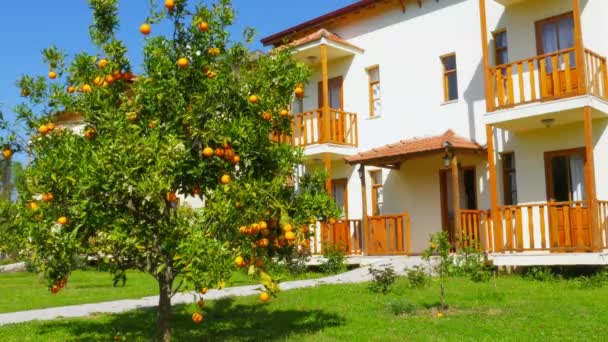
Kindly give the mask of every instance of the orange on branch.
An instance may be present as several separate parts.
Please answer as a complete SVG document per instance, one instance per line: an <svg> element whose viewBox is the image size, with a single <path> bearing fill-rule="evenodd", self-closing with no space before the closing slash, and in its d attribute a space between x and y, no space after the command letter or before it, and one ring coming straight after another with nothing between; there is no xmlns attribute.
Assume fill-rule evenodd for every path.
<svg viewBox="0 0 608 342"><path fill-rule="evenodd" d="M13 155L13 151L9 148L5 148L4 150L3 148L2 154L5 160L6 159L10 159Z"/></svg>
<svg viewBox="0 0 608 342"><path fill-rule="evenodd" d="M294 90L294 94L299 98L303 97L304 95L304 90L303 88L298 86Z"/></svg>
<svg viewBox="0 0 608 342"><path fill-rule="evenodd" d="M180 68L184 68L188 67L189 63L188 59L183 57L177 60L177 64Z"/></svg>
<svg viewBox="0 0 608 342"><path fill-rule="evenodd" d="M207 22L203 21L202 21L197 25L199 30L202 32L207 32L209 29L209 24Z"/></svg>
<svg viewBox="0 0 608 342"><path fill-rule="evenodd" d="M201 323L203 319L203 315L200 313L197 312L192 315L192 321L196 324L197 324Z"/></svg>
<svg viewBox="0 0 608 342"><path fill-rule="evenodd" d="M51 79L56 79L57 77L57 73L55 71L51 71L48 73L48 77Z"/></svg>
<svg viewBox="0 0 608 342"><path fill-rule="evenodd" d="M87 93L91 93L92 91L92 89L90 85L86 84L82 86L82 92Z"/></svg>
<svg viewBox="0 0 608 342"><path fill-rule="evenodd" d="M75 87L71 86L68 86L67 91L67 92L71 94L75 92L76 88L75 90Z"/></svg>
<svg viewBox="0 0 608 342"><path fill-rule="evenodd" d="M55 285L53 285L50 290L52 294L54 294L58 293L60 289L59 286Z"/></svg>
<svg viewBox="0 0 608 342"><path fill-rule="evenodd" d="M45 124L44 124L39 127L38 132L43 135L47 134L49 131L48 126Z"/></svg>
<svg viewBox="0 0 608 342"><path fill-rule="evenodd" d="M175 5L175 1L173 0L165 0L165 2L164 4L167 9L167 10L172 11L174 9Z"/></svg>
<svg viewBox="0 0 608 342"><path fill-rule="evenodd" d="M292 225L288 223L283 226L283 231L286 232L291 232L293 230L293 226Z"/></svg>
<svg viewBox="0 0 608 342"><path fill-rule="evenodd" d="M57 223L59 223L61 225L66 225L68 222L69 221L67 217L66 216L62 216L57 219Z"/></svg>
<svg viewBox="0 0 608 342"><path fill-rule="evenodd" d="M226 175L222 175L220 180L221 184L226 185L230 183L231 181L231 177L229 175L225 174Z"/></svg>
<svg viewBox="0 0 608 342"><path fill-rule="evenodd" d="M54 199L54 195L50 192L48 192L42 195L42 200L45 202L52 202Z"/></svg>
<svg viewBox="0 0 608 342"><path fill-rule="evenodd" d="M262 292L259 297L262 302L266 302L270 300L270 295L266 292Z"/></svg>
<svg viewBox="0 0 608 342"><path fill-rule="evenodd" d="M269 112L263 112L262 114L262 118L267 121L273 120L272 119L272 114Z"/></svg>
<svg viewBox="0 0 608 342"><path fill-rule="evenodd" d="M241 256L237 256L234 262L237 267L243 267L245 264L244 258Z"/></svg>
<svg viewBox="0 0 608 342"><path fill-rule="evenodd" d="M293 231L289 231L285 233L285 239L289 241L291 241L295 240L296 236L296 235Z"/></svg>
<svg viewBox="0 0 608 342"><path fill-rule="evenodd" d="M213 156L214 155L214 151L213 148L209 147L205 147L202 151L202 154L203 156L208 158Z"/></svg>
<svg viewBox="0 0 608 342"><path fill-rule="evenodd" d="M84 137L89 140L93 139L95 137L96 133L96 131L94 129L90 128L84 132Z"/></svg>
<svg viewBox="0 0 608 342"><path fill-rule="evenodd" d="M202 299L200 299L197 304L199 304L197 305L201 308L204 308L205 304L204 300Z"/></svg>
<svg viewBox="0 0 608 342"><path fill-rule="evenodd" d="M257 104L259 101L259 99L257 95L251 95L248 97L248 101L252 104Z"/></svg>
<svg viewBox="0 0 608 342"><path fill-rule="evenodd" d="M224 148L217 148L215 151L215 155L219 157L223 157L225 153L225 152Z"/></svg>
<svg viewBox="0 0 608 342"><path fill-rule="evenodd" d="M289 115L289 111L286 109L284 109L280 111L280 115L283 116L287 116Z"/></svg>
<svg viewBox="0 0 608 342"><path fill-rule="evenodd" d="M172 203L176 202L177 200L177 196L175 192L167 192L166 197L167 202Z"/></svg>
<svg viewBox="0 0 608 342"><path fill-rule="evenodd" d="M108 64L109 63L108 60L104 59L100 59L97 64L100 69L101 69L105 68Z"/></svg>
<svg viewBox="0 0 608 342"><path fill-rule="evenodd" d="M147 35L150 34L151 30L151 26L149 24L145 23L141 25L139 29L140 31L143 35Z"/></svg>

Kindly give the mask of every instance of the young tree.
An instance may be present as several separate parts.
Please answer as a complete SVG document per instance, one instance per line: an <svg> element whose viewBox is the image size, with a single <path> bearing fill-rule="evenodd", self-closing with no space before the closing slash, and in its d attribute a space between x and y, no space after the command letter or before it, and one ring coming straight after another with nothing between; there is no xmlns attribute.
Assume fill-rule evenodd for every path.
<svg viewBox="0 0 608 342"><path fill-rule="evenodd" d="M294 166L300 162L301 153L290 145L271 140L271 135L290 134L291 121L287 110L297 85L306 81L310 71L293 61L288 50L276 50L267 55L251 53L243 43L230 42L226 29L233 21L234 13L229 0L219 0L212 4L190 4L185 0L168 0L160 8L151 1L151 13L139 30L145 37L142 71L134 76L125 44L115 36L118 25L117 0L89 0L94 20L90 33L100 55L78 53L69 64L66 55L53 46L42 53L49 70L47 77L24 76L18 83L26 102L15 109L30 131L32 160L25 170L18 229L25 235L36 263L47 276L51 292L55 293L65 285L75 257L84 255L95 256L110 266L116 280L123 279L127 268L149 272L159 282L159 325L160 340L170 341L171 297L176 291L191 288L205 292L207 287L222 287L235 267L247 267L250 274L258 276L267 290L259 296L264 302L278 291L276 281L262 269L269 258L307 247L306 230L301 228L313 217L326 218L337 213L328 196L295 191L292 182ZM80 133L60 128L55 119L70 113L82 115L84 127ZM170 21L174 29L172 37L150 34L153 26L164 20ZM197 210L178 204L180 195L202 197L204 208ZM203 312L195 312L192 318L196 324L203 320ZM14 144L13 140L4 140L4 145ZM245 40L253 39L248 30Z"/></svg>

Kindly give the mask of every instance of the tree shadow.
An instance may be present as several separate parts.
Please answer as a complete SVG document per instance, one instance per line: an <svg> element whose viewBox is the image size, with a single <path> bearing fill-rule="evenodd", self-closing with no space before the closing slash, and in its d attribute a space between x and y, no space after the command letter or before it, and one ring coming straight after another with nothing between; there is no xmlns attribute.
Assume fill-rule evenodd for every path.
<svg viewBox="0 0 608 342"><path fill-rule="evenodd" d="M196 325L190 320L194 307L181 305L174 307L173 320L173 336L175 341L264 341L283 340L295 334L312 333L345 324L345 319L336 314L316 309L304 310L282 309L272 304L234 304L234 300L229 298L208 303L209 307L204 309L204 320L200 325ZM89 341L110 340L117 334L126 336L126 340L154 340L157 332L156 309L143 309L112 315L95 315L84 319L51 321L35 327L32 332L42 340L46 340L44 336L51 336L58 331L65 331L71 336L70 341Z"/></svg>

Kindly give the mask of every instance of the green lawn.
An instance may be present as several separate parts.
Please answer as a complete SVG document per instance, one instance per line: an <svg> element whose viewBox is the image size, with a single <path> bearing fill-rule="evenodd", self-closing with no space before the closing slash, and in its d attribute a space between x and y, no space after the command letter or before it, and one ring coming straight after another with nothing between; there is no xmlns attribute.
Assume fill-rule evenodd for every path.
<svg viewBox="0 0 608 342"><path fill-rule="evenodd" d="M127 274L128 279L125 286L112 287L112 276L108 272L86 271L74 271L70 277L68 286L55 295L50 294L43 280L36 274L23 272L17 273L0 273L0 313L60 306L125 299L141 298L147 296L158 295L158 286L155 280L148 274L132 271ZM252 280L243 272L239 271L233 273L229 286L237 286L253 284ZM296 279L304 279L317 278L323 276L319 273L307 272L297 277L291 276L284 276L284 281Z"/></svg>
<svg viewBox="0 0 608 342"><path fill-rule="evenodd" d="M579 289L566 282L536 282L515 277L502 277L497 280L495 291L493 282L478 284L465 279L451 279L447 286L447 302L451 305L444 318L437 318L432 307L438 303L438 286L410 291L400 279L392 294L386 295L369 292L367 284L345 285L328 285L315 288L284 292L267 304L260 304L255 297L240 298L210 303L206 309L204 322L198 326L189 320L194 306L179 306L175 308L174 335L176 341L416 341L491 341L500 340L523 341L574 341L597 340L608 334L608 287L596 289ZM0 327L0 335L3 341L87 341L110 340L115 333L125 334L128 341L146 341L152 338L156 328L154 309L115 315L102 315L81 319L29 323ZM411 316L395 316L387 308L387 302L397 298L408 299L420 308L418 314Z"/></svg>

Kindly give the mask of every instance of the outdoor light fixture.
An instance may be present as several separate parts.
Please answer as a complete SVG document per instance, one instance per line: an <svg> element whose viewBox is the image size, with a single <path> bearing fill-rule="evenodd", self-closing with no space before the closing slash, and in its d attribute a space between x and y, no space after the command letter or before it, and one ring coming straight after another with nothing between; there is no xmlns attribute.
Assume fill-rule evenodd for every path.
<svg viewBox="0 0 608 342"><path fill-rule="evenodd" d="M360 166L358 170L358 174L362 184L364 184L365 180L365 168L363 164L360 164Z"/></svg>
<svg viewBox="0 0 608 342"><path fill-rule="evenodd" d="M451 159L453 158L454 154L453 155L452 145L450 142L446 141L444 144L444 146L445 150L443 158L442 158L444 165L445 168L449 168L451 163Z"/></svg>
<svg viewBox="0 0 608 342"><path fill-rule="evenodd" d="M546 119L542 119L541 122L546 128L550 128L555 123L555 119L553 118L544 118Z"/></svg>

